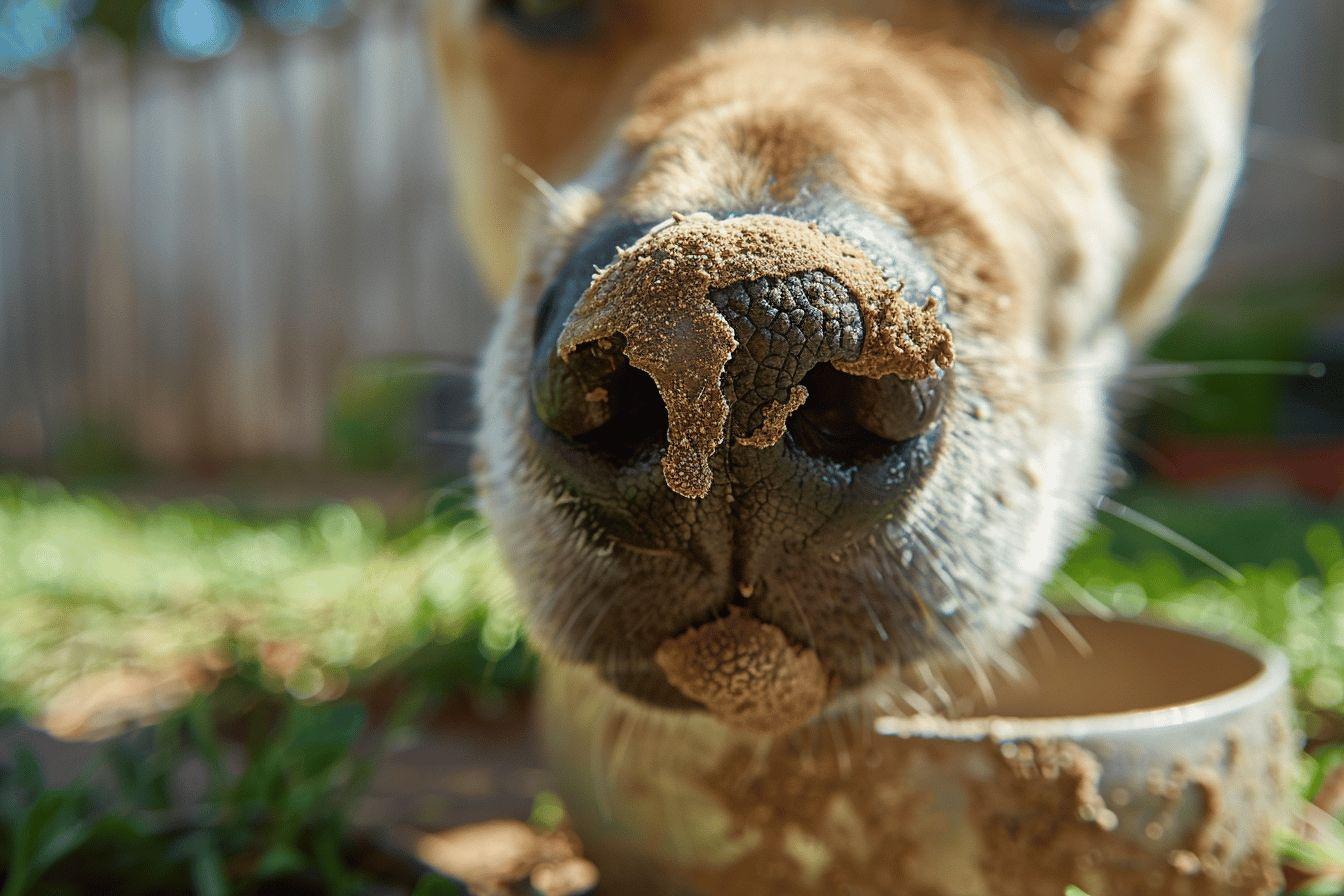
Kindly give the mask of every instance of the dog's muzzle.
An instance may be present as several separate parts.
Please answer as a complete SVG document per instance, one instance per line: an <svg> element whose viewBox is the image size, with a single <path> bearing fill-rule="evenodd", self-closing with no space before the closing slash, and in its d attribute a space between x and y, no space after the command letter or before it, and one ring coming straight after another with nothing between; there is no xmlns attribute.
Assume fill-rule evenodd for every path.
<svg viewBox="0 0 1344 896"><path fill-rule="evenodd" d="M812 222L764 213L715 218L703 213L651 225L611 222L594 228L547 290L538 313L531 378L537 452L567 490L617 539L653 548L674 548L641 520L678 501L729 502L736 573L744 583L763 572L773 553L798 548L819 529L869 524L903 497L932 457L944 398L951 385L952 337L942 318L936 281L906 239L893 227L864 219L861 242Z"/></svg>

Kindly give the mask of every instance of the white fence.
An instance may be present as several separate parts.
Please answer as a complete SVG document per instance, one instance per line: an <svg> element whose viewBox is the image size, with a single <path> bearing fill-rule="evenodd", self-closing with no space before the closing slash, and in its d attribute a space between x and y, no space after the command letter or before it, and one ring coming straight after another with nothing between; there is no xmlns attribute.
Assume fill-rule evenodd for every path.
<svg viewBox="0 0 1344 896"><path fill-rule="evenodd" d="M153 55L130 59L117 47L85 40L68 67L0 87L0 458L38 460L80 422L100 423L126 434L143 456L175 465L267 458L314 458L322 449L324 418L336 371L349 359L400 353L471 356L488 327L490 311L469 271L452 224L436 104L418 9L388 1L340 28L284 38L255 26L224 59L191 64ZM1215 265L1214 278L1271 280L1343 262L1344 200L1337 143L1344 135L1344 5L1338 0L1278 0L1266 21L1255 117L1279 136L1259 139L1245 185Z"/></svg>

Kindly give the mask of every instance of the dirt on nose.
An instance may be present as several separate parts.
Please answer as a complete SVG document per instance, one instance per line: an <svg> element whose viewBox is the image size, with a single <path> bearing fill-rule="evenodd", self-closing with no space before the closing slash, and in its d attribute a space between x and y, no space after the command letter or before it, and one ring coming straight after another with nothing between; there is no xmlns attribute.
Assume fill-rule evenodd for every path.
<svg viewBox="0 0 1344 896"><path fill-rule="evenodd" d="M808 272L823 272L838 281L858 307L863 327L862 345L856 359L831 362L845 373L876 378L889 375L911 380L928 378L953 364L952 335L939 320L933 298L921 308L901 298L901 286L889 286L881 270L857 248L809 223L771 215L749 215L719 220L703 213L673 217L618 254L614 262L596 275L567 320L556 349L564 361L581 345L623 335L626 358L653 379L668 413L668 447L661 464L668 487L686 497L703 498L713 485L709 460L725 438L730 409L723 385L724 370L738 344L733 329L710 297L711 291L758 278L780 278ZM807 399L805 390L793 392L749 444L766 448L782 437L784 419Z"/></svg>
<svg viewBox="0 0 1344 896"><path fill-rule="evenodd" d="M781 630L734 608L728 617L692 629L661 644L654 658L669 680L684 695L704 705L709 712L730 726L760 734L777 734L796 728L818 715L830 691L830 679L815 651L792 644Z"/></svg>

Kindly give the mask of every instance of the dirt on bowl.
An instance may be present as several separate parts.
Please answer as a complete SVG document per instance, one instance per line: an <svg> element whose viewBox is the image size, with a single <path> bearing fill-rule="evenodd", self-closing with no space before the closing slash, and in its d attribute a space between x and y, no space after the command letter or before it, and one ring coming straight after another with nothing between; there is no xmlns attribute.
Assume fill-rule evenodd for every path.
<svg viewBox="0 0 1344 896"><path fill-rule="evenodd" d="M580 833L613 893L733 894L737 896L826 893L932 896L1039 896L1077 885L1093 896L1269 895L1280 888L1274 833L1283 820L1295 752L1286 663L1282 656L1176 628L1139 621L1073 618L1063 627L1045 624L1025 634L1013 652L1018 676L970 677L913 690L888 714L832 713L786 736L751 735L704 716L640 713L636 722L577 669L549 677L544 703L552 757Z"/></svg>

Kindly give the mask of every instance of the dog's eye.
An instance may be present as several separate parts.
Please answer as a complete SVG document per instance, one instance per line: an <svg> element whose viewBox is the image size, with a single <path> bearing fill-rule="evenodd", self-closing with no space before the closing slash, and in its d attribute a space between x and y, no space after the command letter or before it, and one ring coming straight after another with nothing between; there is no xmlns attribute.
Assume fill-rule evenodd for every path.
<svg viewBox="0 0 1344 896"><path fill-rule="evenodd" d="M490 15L503 23L518 36L526 40L541 43L577 41L591 34L597 23L597 19L594 0L490 0L488 6Z"/></svg>
<svg viewBox="0 0 1344 896"><path fill-rule="evenodd" d="M1064 26L1081 23L1110 4L1113 0L1001 0L1002 7L1008 14L1025 20Z"/></svg>

